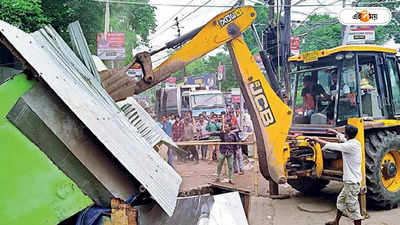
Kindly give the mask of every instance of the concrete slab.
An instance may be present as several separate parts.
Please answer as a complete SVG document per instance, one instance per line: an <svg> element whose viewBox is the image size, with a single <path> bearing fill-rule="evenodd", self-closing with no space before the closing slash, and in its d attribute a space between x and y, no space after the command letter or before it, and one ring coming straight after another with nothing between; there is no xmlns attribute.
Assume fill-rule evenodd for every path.
<svg viewBox="0 0 400 225"><path fill-rule="evenodd" d="M253 196L250 196L250 201L249 212L248 217L249 225L273 225L273 222L274 210L272 206L272 202L273 200L269 198Z"/></svg>

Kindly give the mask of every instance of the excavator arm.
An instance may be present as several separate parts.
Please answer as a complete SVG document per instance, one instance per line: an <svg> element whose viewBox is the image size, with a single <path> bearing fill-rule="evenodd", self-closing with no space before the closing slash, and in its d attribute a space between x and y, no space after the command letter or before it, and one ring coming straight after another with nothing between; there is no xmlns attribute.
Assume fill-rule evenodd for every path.
<svg viewBox="0 0 400 225"><path fill-rule="evenodd" d="M284 166L284 145L291 123L292 111L275 93L256 63L241 35L252 23L256 17L256 13L253 7L241 7L231 9L215 17L202 27L193 31L177 40L168 43L162 50L172 46L176 46L185 41L190 40L160 65L153 70L152 69L150 56L158 51L151 53L144 52L136 55L134 61L119 73L105 73L101 74L103 85L114 100L123 99L134 94L138 94L150 88L169 77L173 73L182 69L186 65L218 47L227 43L237 78L246 101L253 123L256 136L260 170L264 177L277 183L286 183L286 177ZM127 78L125 70L135 63L141 64L144 75L143 79L137 82L133 79Z"/></svg>
<svg viewBox="0 0 400 225"><path fill-rule="evenodd" d="M257 151L259 159L259 165L261 173L265 178L270 179L279 184L286 183L286 177L284 165L284 145L291 125L292 117L292 109L285 104L276 94L267 81L264 75L260 70L255 60L242 37L239 37L227 43L229 52L232 60L233 66L252 120L257 142Z"/></svg>
<svg viewBox="0 0 400 225"><path fill-rule="evenodd" d="M256 13L253 7L242 7L238 8L233 8L216 16L201 28L196 29L184 36L168 43L161 50L168 48L175 48L182 42L190 40L160 65L153 70L150 57L154 54L158 53L160 49L153 52L142 52L135 56L132 62L120 71L113 71L109 70L100 73L103 85L112 98L116 101L124 99L135 94L139 94L146 90L167 79L171 74L184 68L184 66L201 57L220 46L240 36L252 23L256 17ZM132 65L138 63L141 65L144 75L143 79L137 81L133 78L128 77L125 73Z"/></svg>

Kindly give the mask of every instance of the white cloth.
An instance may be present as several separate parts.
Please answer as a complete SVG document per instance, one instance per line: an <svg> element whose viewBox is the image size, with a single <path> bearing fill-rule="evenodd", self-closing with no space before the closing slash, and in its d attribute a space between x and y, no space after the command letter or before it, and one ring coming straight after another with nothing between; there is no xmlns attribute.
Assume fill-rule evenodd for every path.
<svg viewBox="0 0 400 225"><path fill-rule="evenodd" d="M342 152L343 164L343 181L345 182L360 183L362 179L361 166L362 157L361 146L360 142L356 139L352 139L347 141L343 134L338 133L337 137L342 143L329 143L325 145L322 149L323 150L329 149L330 150L338 151Z"/></svg>
<svg viewBox="0 0 400 225"><path fill-rule="evenodd" d="M253 132L253 126L251 118L249 114L248 113L244 113L243 118L244 122L243 126L244 124L244 131L250 133L248 132Z"/></svg>
<svg viewBox="0 0 400 225"><path fill-rule="evenodd" d="M206 128L208 123L207 121L203 121L203 124L200 124L200 122L197 122L197 130L198 128L200 132L200 136L201 138L205 137L205 135L207 132Z"/></svg>

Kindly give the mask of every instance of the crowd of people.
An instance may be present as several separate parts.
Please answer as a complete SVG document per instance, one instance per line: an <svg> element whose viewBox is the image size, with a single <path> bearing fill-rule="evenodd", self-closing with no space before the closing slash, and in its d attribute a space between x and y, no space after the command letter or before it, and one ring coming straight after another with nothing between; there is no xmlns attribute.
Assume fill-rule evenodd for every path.
<svg viewBox="0 0 400 225"><path fill-rule="evenodd" d="M178 115L173 114L162 116L160 120L157 116L154 118L161 128L176 142L198 141L205 140L214 140L220 142L240 142L243 132L248 133L252 132L252 126L249 115L246 111L241 118L239 111L230 111L219 114L212 113L208 115L204 112L194 118L190 112L186 112L182 118ZM183 146L182 149L186 151L188 156L187 158L180 158L181 161L192 160L197 164L201 160L218 160L217 173L216 181L220 181L221 169L226 159L228 166L228 173L229 183L232 183L232 173L244 174L243 163L243 154L247 154L247 146L243 145L223 144L220 145L191 145ZM168 149L168 163L174 168L173 158L174 158L172 150Z"/></svg>

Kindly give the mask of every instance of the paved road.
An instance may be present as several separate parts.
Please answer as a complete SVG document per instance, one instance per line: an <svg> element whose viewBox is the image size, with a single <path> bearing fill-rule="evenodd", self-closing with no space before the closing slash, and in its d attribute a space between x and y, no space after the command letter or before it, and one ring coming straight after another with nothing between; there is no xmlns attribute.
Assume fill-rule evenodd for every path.
<svg viewBox="0 0 400 225"><path fill-rule="evenodd" d="M268 189L268 182L259 175L259 191L262 197L258 198L253 208L253 217L252 221L258 221L249 224L252 225L322 225L333 218L336 214L335 207L336 198L342 186L340 182L331 182L319 195L311 197L307 197L296 191L288 185L280 185L280 192L290 194L291 198L283 200L273 200L267 197L269 192ZM183 179L181 190L188 190L207 184L215 179L216 162L200 161L199 165L192 162L182 163L176 162L177 170ZM400 208L391 210L381 211L368 210L370 218L362 222L365 225L400 225ZM233 180L235 183L235 187L249 190L253 190L253 184L254 178L251 163L246 163L246 168L245 175L239 175L235 174ZM341 225L348 225L353 224L349 219L343 217Z"/></svg>
<svg viewBox="0 0 400 225"><path fill-rule="evenodd" d="M336 212L335 205L336 198L341 188L341 183L335 182L324 189L321 193L316 196L311 197L307 197L291 189L292 197L284 200L274 200L267 198L263 198L264 204L267 206L265 211L269 212L265 215L263 219L265 223L250 224L253 225L263 224L272 225L321 225L335 217ZM374 210L367 210L370 218L362 222L363 225L400 225L400 208L395 209L378 211ZM342 218L341 225L351 225L354 223L347 218Z"/></svg>

